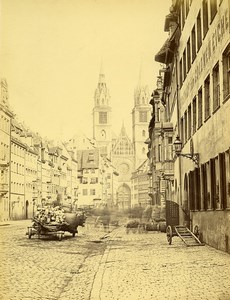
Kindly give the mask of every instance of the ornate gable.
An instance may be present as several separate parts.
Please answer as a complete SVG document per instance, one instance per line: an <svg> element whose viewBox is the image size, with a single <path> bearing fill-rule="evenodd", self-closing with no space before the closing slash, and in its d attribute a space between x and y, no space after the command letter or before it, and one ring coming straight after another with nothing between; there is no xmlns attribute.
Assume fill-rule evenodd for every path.
<svg viewBox="0 0 230 300"><path fill-rule="evenodd" d="M123 124L121 131L121 132L117 140L116 141L112 150L113 155L130 156L134 155L133 145L132 144L125 130L125 128Z"/></svg>

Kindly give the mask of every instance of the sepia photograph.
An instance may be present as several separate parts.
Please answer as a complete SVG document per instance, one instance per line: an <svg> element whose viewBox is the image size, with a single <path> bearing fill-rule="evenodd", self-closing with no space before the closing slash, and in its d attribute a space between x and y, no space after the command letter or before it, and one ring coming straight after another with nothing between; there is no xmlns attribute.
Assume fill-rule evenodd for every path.
<svg viewBox="0 0 230 300"><path fill-rule="evenodd" d="M0 300L230 300L230 0L0 0L0 258Z"/></svg>

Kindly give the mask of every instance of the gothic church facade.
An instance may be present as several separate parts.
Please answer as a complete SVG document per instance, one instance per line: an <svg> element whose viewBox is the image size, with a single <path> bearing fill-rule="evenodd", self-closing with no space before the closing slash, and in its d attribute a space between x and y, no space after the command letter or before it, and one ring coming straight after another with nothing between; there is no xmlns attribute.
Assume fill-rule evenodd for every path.
<svg viewBox="0 0 230 300"><path fill-rule="evenodd" d="M131 207L132 192L131 181L132 173L146 160L148 148L145 142L148 137L148 126L151 115L151 108L149 104L150 97L147 86L143 86L139 84L134 93L134 106L132 110L132 140L127 133L124 124L122 124L120 133L118 137L113 133L112 124L112 109L110 105L110 94L106 82L104 73L101 68L97 87L94 96L93 119L93 138L97 147L100 148L100 153L108 157L119 173L117 180L118 180L117 190L115 192L116 197L115 201L119 209L127 209Z"/></svg>

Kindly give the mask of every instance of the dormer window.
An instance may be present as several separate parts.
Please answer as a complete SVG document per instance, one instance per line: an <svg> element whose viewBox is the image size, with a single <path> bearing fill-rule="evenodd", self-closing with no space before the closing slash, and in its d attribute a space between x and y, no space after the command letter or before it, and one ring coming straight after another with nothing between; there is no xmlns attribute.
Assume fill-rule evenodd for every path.
<svg viewBox="0 0 230 300"><path fill-rule="evenodd" d="M91 162L95 161L94 160L94 154L93 153L89 153L88 160Z"/></svg>

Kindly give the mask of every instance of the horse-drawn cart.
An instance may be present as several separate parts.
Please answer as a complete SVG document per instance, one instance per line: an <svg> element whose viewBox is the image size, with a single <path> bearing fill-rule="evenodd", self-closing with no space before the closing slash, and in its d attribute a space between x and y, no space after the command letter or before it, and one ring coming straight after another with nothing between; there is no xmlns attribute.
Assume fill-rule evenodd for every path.
<svg viewBox="0 0 230 300"><path fill-rule="evenodd" d="M72 233L73 238L77 232L77 226L84 226L86 218L83 212L64 212L61 208L57 207L53 208L47 207L46 208L42 208L37 212L35 216L32 220L32 225L27 228L27 234L30 240L33 235L37 235L40 239L41 236L55 236L61 241L63 237L65 232Z"/></svg>

